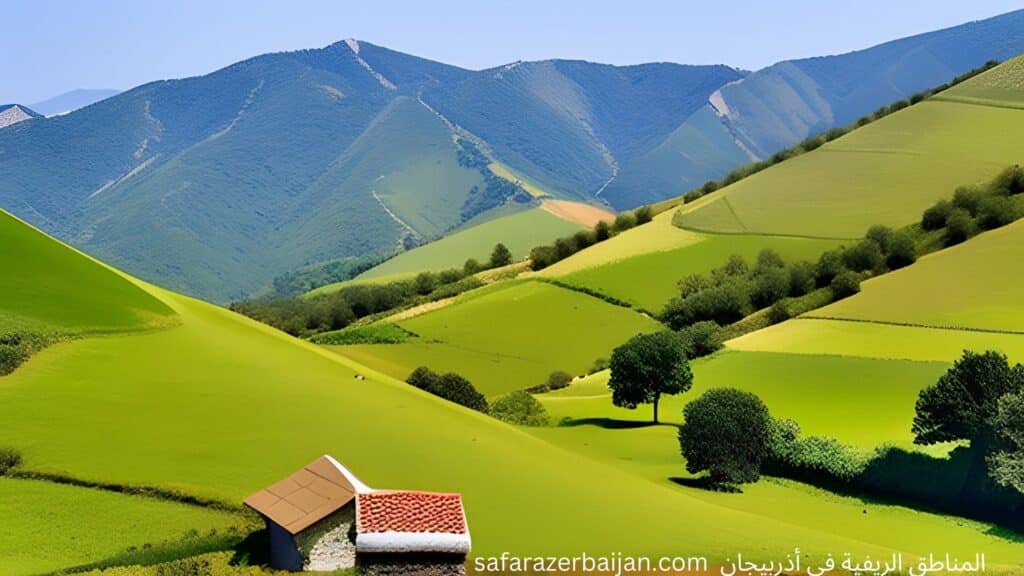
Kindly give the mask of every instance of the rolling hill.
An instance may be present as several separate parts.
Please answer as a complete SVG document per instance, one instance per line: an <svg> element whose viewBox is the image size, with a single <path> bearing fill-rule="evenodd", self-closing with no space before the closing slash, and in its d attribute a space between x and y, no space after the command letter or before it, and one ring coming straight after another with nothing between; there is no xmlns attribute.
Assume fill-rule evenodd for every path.
<svg viewBox="0 0 1024 576"><path fill-rule="evenodd" d="M465 70L350 39L321 49L259 56L201 77L148 83L62 116L20 123L0 132L0 207L65 241L151 282L217 302L247 297L291 271L333 264L345 266L398 253L526 203L532 189L542 189L557 197L626 208L670 197L810 134L872 111L878 104L942 82L988 61L1024 51L1024 11L897 41L850 54L783 63L751 74L725 66L685 66L666 62L620 67L577 61L518 62L487 70Z"/></svg>
<svg viewBox="0 0 1024 576"><path fill-rule="evenodd" d="M811 554L840 549L879 555L890 549L920 550L935 536L962 552L984 545L997 569L1020 561L1019 548L984 533L980 527L907 510L866 505L879 514L870 523L834 531L813 522L827 514L859 515L864 504L856 500L819 499L795 486L779 485L770 497L750 495L763 509L756 513L736 509L729 495L715 496L658 482L563 449L487 417L438 400L383 375L205 303L119 276L174 310L180 324L147 334L129 333L81 339L46 350L0 382L0 444L19 448L25 456L24 470L126 485L155 485L230 503L323 452L333 453L372 484L462 491L466 500L477 555L509 551L527 554L602 552L614 546L646 553L702 553L724 558L734 541L758 542L759 555L783 555L791 546L766 536L784 531ZM59 514L90 530L88 539L67 549L45 546L53 538L67 535L58 521L37 524L1 545L19 550L49 549L47 555L4 554L4 573L17 575L101 561L114 555L130 563L133 552L116 548L106 536L111 517L77 514L81 506L101 506L125 528L124 518L150 519L149 528L132 532L133 541L189 542L182 530L206 531L240 521L227 515L126 495L3 480L3 511L21 520L37 513ZM920 536L908 530L896 541L872 538L866 530L894 530L908 523L929 528ZM800 497L798 518L776 519L771 500ZM42 235L0 212L0 227L18 237ZM666 531L657 518L695 518L701 522ZM40 240L18 244L28 258L49 242ZM107 299L112 309L134 309L131 297ZM86 270L103 266L65 248L67 259L80 258ZM632 495L628 506L606 505L625 489ZM62 280L74 285L80 274L68 268ZM625 539L618 527L626 523L637 526ZM34 308L45 308L50 296L40 293ZM581 478L601 478L603 482L580 482Z"/></svg>

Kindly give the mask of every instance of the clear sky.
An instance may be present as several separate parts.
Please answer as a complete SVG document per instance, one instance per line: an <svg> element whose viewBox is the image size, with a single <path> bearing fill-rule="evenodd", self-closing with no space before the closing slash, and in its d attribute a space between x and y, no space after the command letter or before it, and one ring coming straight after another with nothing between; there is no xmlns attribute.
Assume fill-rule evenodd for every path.
<svg viewBox="0 0 1024 576"><path fill-rule="evenodd" d="M844 52L910 35L1024 8L1024 0L734 0L727 2L712 0L332 0L177 0L162 2L143 0L0 0L0 54L0 102L32 103L75 88L129 88L151 80L203 74L245 58L267 52L319 47L350 37L476 70L521 59L576 58L615 64L661 61L702 64L723 63L752 70L785 59Z"/></svg>

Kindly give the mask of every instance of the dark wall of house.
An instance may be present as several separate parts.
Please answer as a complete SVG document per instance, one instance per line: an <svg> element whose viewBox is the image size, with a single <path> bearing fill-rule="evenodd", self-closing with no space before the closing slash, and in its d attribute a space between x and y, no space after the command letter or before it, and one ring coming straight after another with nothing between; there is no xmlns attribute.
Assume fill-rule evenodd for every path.
<svg viewBox="0 0 1024 576"><path fill-rule="evenodd" d="M266 521L270 543L270 567L281 570L301 571L303 566L303 559L291 534L281 526L268 519Z"/></svg>

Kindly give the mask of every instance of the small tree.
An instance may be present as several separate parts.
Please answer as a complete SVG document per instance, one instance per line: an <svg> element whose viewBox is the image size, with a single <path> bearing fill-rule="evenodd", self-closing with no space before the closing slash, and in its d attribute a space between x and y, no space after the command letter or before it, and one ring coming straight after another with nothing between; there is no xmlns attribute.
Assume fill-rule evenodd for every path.
<svg viewBox="0 0 1024 576"><path fill-rule="evenodd" d="M720 349L723 345L723 337L721 328L714 321L701 321L684 328L678 333L683 342L688 358L692 359L709 355Z"/></svg>
<svg viewBox="0 0 1024 576"><path fill-rule="evenodd" d="M463 272L467 275L471 275L476 273L484 269L478 260L472 258L468 258L463 267Z"/></svg>
<svg viewBox="0 0 1024 576"><path fill-rule="evenodd" d="M950 212L946 220L946 231L945 242L948 247L965 241L975 234L976 230L976 225L970 213L963 209L957 208L953 208Z"/></svg>
<svg viewBox="0 0 1024 576"><path fill-rule="evenodd" d="M953 208L952 204L947 200L941 200L924 212L922 216L921 225L924 230L931 231L940 229L946 226L947 219Z"/></svg>
<svg viewBox="0 0 1024 576"><path fill-rule="evenodd" d="M835 276L830 284L834 299L837 300L854 295L860 291L860 275L855 272L849 270L845 270Z"/></svg>
<svg viewBox="0 0 1024 576"><path fill-rule="evenodd" d="M916 260L917 256L915 243L909 234L903 231L893 233L889 240L886 258L886 264L889 268L895 270L913 264Z"/></svg>
<svg viewBox="0 0 1024 576"><path fill-rule="evenodd" d="M531 269L535 271L543 269L558 261L559 258L553 246L546 245L533 248L530 253Z"/></svg>
<svg viewBox="0 0 1024 576"><path fill-rule="evenodd" d="M594 226L594 230L595 242L601 242L608 239L611 235L611 230L610 226L607 221L601 220Z"/></svg>
<svg viewBox="0 0 1024 576"><path fill-rule="evenodd" d="M994 422L998 439L1005 444L1005 448L993 454L990 460L990 469L992 477L998 484L1015 489L1019 492L1024 493L1024 392L1003 396L999 402L997 415Z"/></svg>
<svg viewBox="0 0 1024 576"><path fill-rule="evenodd" d="M870 238L865 238L844 253L843 261L847 268L859 272L865 271L880 270L885 260L881 247L877 241Z"/></svg>
<svg viewBox="0 0 1024 576"><path fill-rule="evenodd" d="M512 255L509 249L502 243L499 243L495 245L489 260L491 268L494 268L506 266L512 263Z"/></svg>
<svg viewBox="0 0 1024 576"><path fill-rule="evenodd" d="M686 406L683 412L684 423L679 430L678 437L682 454L686 461L686 469L693 474L707 471L712 482L730 484L748 482L759 480L761 466L768 454L771 420L767 407L755 394L734 389L713 389Z"/></svg>
<svg viewBox="0 0 1024 576"><path fill-rule="evenodd" d="M490 407L490 414L500 420L513 424L527 426L545 426L549 424L549 417L543 405L530 394L524 391L515 391L494 401Z"/></svg>
<svg viewBox="0 0 1024 576"><path fill-rule="evenodd" d="M548 390L556 390L568 387L571 383L573 378L571 374L563 371L555 371L550 374L545 384Z"/></svg>
<svg viewBox="0 0 1024 576"><path fill-rule="evenodd" d="M418 294L425 295L433 291L437 285L437 278L430 272L421 272L416 276L414 281L415 289Z"/></svg>
<svg viewBox="0 0 1024 576"><path fill-rule="evenodd" d="M649 206L645 205L638 208L634 211L635 218L638 225L643 224L650 222L653 218L653 209Z"/></svg>
<svg viewBox="0 0 1024 576"><path fill-rule="evenodd" d="M614 405L634 410L640 404L653 404L653 421L658 424L658 404L662 395L672 395L684 392L692 386L693 376L689 366L684 345L677 334L669 331L636 336L614 350L610 361L611 375L609 382Z"/></svg>

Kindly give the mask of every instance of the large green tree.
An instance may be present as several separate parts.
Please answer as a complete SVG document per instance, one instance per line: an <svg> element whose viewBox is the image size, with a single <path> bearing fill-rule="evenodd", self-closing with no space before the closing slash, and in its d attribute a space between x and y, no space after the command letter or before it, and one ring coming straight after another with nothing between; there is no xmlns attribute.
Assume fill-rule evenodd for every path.
<svg viewBox="0 0 1024 576"><path fill-rule="evenodd" d="M994 453L990 460L990 464L992 476L1000 485L1011 487L1024 494L1024 392L1005 396L1000 400L998 412L995 421L997 436L998 440L1004 444L1001 449Z"/></svg>
<svg viewBox="0 0 1024 576"><path fill-rule="evenodd" d="M731 484L755 481L759 479L761 466L768 454L771 420L768 409L756 395L744 391L723 388L711 390L686 406L683 413L684 423L678 434L681 452L686 461L686 469L692 473L708 472L712 482Z"/></svg>
<svg viewBox="0 0 1024 576"><path fill-rule="evenodd" d="M685 342L674 332L666 331L636 336L614 350L610 362L611 376L609 383L614 405L634 409L640 404L653 404L653 422L658 423L658 406L661 396L678 394L687 390L692 386L693 376L688 361Z"/></svg>
<svg viewBox="0 0 1024 576"><path fill-rule="evenodd" d="M1011 366L1004 354L994 351L979 353L965 351L960 359L933 385L921 391L916 404L916 413L912 428L916 443L926 445L944 442L966 440L977 448L988 448L994 437L995 422L999 400L1006 395L1024 390L1024 368L1019 364Z"/></svg>

